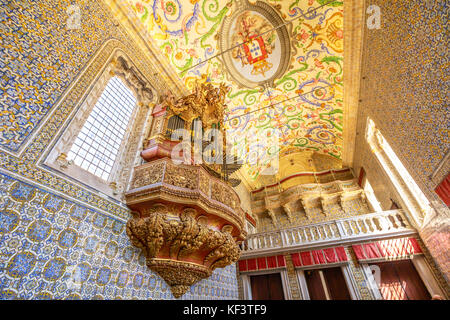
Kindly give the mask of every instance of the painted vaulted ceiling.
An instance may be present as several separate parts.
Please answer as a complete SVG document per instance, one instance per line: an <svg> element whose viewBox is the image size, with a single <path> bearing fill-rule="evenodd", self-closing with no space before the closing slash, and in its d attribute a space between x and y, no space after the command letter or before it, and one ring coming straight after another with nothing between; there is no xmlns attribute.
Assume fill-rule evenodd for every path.
<svg viewBox="0 0 450 320"><path fill-rule="evenodd" d="M232 88L228 93L226 115L227 139L233 142L234 150L246 160L260 159L257 165L244 165L242 170L249 180L256 180L267 164L267 155L286 154L303 150L314 151L340 160L342 153L343 107L343 2L328 0L270 0L252 3L242 0L128 0L130 6L179 75L188 89L192 89L197 79L206 79L217 85L224 82ZM250 143L255 132L261 136L279 137L279 147L269 147L263 143ZM293 18L292 23L281 26ZM215 58L222 51L227 52Z"/></svg>

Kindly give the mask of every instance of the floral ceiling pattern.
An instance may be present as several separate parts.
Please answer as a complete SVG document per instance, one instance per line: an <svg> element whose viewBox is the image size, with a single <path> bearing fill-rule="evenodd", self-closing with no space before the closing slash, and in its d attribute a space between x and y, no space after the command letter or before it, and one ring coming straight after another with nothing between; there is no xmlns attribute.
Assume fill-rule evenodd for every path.
<svg viewBox="0 0 450 320"><path fill-rule="evenodd" d="M272 155L306 149L319 152L340 159L342 151L343 109L343 2L328 0L272 0L264 1L284 22L294 19L292 23L271 31L278 23L256 10L257 3L247 3L241 0L127 0L134 11L173 66L188 89L192 89L196 80L206 80L218 85L223 82L231 87L227 97L226 123L228 140L233 142L233 148L244 160L259 159L258 165L244 165L242 169L249 178L256 179L265 165L268 154ZM253 81L261 80L259 86L246 86L234 76L229 64L224 63L224 56L215 57L224 49L219 46L220 37L229 37L231 45L246 43L227 51L236 70ZM264 144L251 142L254 133L269 137L274 135L276 131L280 146L271 148ZM265 81L286 58L288 63L283 73L275 77L269 86ZM288 50L283 53L282 28L288 31ZM224 22L231 17L236 17L228 30L230 34L222 34ZM241 11L243 5L250 5L249 9L235 16L236 11Z"/></svg>

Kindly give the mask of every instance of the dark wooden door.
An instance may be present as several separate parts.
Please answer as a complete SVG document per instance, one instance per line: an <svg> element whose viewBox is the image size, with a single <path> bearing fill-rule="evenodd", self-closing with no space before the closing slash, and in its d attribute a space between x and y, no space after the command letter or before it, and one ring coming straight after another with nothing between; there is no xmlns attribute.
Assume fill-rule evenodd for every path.
<svg viewBox="0 0 450 320"><path fill-rule="evenodd" d="M376 263L380 268L380 290L381 294L385 300L427 300L432 299L430 295L412 262L408 259L399 261Z"/></svg>
<svg viewBox="0 0 450 320"><path fill-rule="evenodd" d="M327 268L322 270L331 300L351 300L351 298L344 276L340 267L333 268Z"/></svg>
<svg viewBox="0 0 450 320"><path fill-rule="evenodd" d="M310 299L311 300L327 300L325 291L320 276L320 272L319 268L314 270L308 270L304 272Z"/></svg>
<svg viewBox="0 0 450 320"><path fill-rule="evenodd" d="M308 289L309 295L311 300L327 300L326 292L331 300L351 300L351 297L341 269L342 268L336 267L334 268L317 269L309 270L305 271L305 277ZM323 274L324 281L323 282L319 273Z"/></svg>
<svg viewBox="0 0 450 320"><path fill-rule="evenodd" d="M282 282L280 273L273 273L275 274L258 275L254 276L250 276L251 285L252 291L252 300L284 300L284 296Z"/></svg>

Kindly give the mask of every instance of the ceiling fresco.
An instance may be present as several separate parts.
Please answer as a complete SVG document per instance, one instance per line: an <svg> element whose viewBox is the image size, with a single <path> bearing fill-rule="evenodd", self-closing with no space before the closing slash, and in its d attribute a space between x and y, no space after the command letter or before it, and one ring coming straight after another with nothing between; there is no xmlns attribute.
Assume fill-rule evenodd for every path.
<svg viewBox="0 0 450 320"><path fill-rule="evenodd" d="M343 108L343 2L326 0L275 0L252 2L244 0L128 0L131 7L179 75L188 89L192 90L197 80L209 81L216 85L223 82L232 88L228 91L226 116L227 138L233 145L233 150L249 163L242 167L241 172L250 180L256 180L270 161L271 156L307 150L330 156L339 160L342 154ZM280 145L269 148L255 139L255 134L259 137L277 137ZM250 159L259 159L256 166Z"/></svg>

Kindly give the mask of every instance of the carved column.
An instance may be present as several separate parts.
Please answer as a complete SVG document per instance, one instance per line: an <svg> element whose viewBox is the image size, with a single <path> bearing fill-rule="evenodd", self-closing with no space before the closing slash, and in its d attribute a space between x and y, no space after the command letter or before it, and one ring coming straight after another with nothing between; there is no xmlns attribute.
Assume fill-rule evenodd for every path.
<svg viewBox="0 0 450 320"><path fill-rule="evenodd" d="M301 200L301 203L305 212L306 218L309 220L311 220L311 212L310 214L309 210L311 207L308 202L308 199L303 197L299 200Z"/></svg>
<svg viewBox="0 0 450 320"><path fill-rule="evenodd" d="M369 205L368 206L368 201L365 191L362 191L360 195L361 201L367 212L370 212Z"/></svg>
<svg viewBox="0 0 450 320"><path fill-rule="evenodd" d="M345 198L342 194L339 197L339 203L341 207L345 214L346 212L347 214L346 206L344 206Z"/></svg>
<svg viewBox="0 0 450 320"><path fill-rule="evenodd" d="M322 211L326 217L328 214L326 208L327 204L327 200L323 196L319 198L322 210Z"/></svg>

